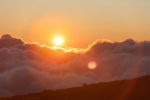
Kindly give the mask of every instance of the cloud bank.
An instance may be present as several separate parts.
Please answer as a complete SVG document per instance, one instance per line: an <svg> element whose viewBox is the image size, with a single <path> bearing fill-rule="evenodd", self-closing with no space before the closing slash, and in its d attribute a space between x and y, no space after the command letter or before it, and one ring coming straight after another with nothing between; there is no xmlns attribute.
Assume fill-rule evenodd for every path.
<svg viewBox="0 0 150 100"><path fill-rule="evenodd" d="M21 94L25 94L42 91L50 89L60 89L74 87L82 86L84 84L90 84L100 82L112 81L116 80L127 79L138 77L150 74L150 41L136 42L131 39L121 42L112 42L98 41L89 46L89 48L83 51L77 52L71 52L75 50L69 52L64 49L54 49L49 47L43 46L36 44L28 44L24 43L21 39L14 38L9 35L3 35L0 40L0 96L9 96ZM91 62L96 62L96 68L90 69L94 63L88 64ZM87 65L91 65L90 67Z"/></svg>

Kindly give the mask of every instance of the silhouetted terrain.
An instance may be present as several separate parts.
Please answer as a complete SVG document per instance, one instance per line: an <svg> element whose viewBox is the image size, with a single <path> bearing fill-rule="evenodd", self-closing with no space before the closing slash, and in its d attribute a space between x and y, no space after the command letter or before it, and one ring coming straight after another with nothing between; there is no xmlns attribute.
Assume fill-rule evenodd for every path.
<svg viewBox="0 0 150 100"><path fill-rule="evenodd" d="M113 82L100 83L91 85L86 85L86 84L82 87L73 88L62 90L51 91L47 91L40 93L31 94L22 96L18 96L7 98L3 98L1 99L8 100L150 100L150 76L145 76L147 77L143 77L135 79L129 80L125 80Z"/></svg>

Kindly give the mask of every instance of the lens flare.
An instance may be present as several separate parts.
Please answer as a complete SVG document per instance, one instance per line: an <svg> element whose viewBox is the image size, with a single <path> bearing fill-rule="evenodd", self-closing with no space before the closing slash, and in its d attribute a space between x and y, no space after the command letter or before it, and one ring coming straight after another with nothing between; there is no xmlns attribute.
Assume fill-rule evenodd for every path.
<svg viewBox="0 0 150 100"><path fill-rule="evenodd" d="M88 63L88 68L92 70L96 69L97 65L98 64L94 61L92 61Z"/></svg>

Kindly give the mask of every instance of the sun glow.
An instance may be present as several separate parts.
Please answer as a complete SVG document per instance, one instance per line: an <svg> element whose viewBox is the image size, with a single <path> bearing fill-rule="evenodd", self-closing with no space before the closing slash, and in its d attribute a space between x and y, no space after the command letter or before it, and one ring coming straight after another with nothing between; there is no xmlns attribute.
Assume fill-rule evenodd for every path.
<svg viewBox="0 0 150 100"><path fill-rule="evenodd" d="M64 41L64 38L60 36L56 36L55 38L54 36L53 42L55 46L59 46L63 45Z"/></svg>

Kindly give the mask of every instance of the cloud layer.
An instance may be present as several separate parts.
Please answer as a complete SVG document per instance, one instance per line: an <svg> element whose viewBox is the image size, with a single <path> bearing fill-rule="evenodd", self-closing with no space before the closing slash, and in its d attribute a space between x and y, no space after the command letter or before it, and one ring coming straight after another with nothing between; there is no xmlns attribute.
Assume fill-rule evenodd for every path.
<svg viewBox="0 0 150 100"><path fill-rule="evenodd" d="M54 49L49 47L43 46L36 44L26 44L20 39L13 38L9 35L3 35L0 40L0 96L10 96L20 94L25 94L35 92L39 92L44 90L53 89L60 89L74 87L82 86L84 84L90 84L100 82L127 79L138 77L150 74L150 41L139 42L135 42L132 38L122 42L106 42L98 41L94 43L86 50L79 52L67 52L70 50L60 49ZM95 62L97 66L95 69L90 69L88 65L91 62Z"/></svg>

